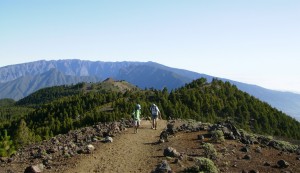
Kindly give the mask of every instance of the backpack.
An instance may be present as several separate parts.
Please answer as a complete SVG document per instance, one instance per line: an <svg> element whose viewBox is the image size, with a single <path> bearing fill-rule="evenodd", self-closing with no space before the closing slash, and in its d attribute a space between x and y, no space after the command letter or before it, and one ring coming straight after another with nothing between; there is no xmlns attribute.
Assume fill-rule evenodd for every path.
<svg viewBox="0 0 300 173"><path fill-rule="evenodd" d="M152 105L151 110L152 115L158 115L158 110L157 106L153 106Z"/></svg>

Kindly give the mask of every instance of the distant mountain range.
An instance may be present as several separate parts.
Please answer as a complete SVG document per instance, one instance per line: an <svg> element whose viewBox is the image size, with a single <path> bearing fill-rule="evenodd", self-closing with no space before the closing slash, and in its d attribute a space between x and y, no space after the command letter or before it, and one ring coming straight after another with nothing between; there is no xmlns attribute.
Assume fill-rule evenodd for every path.
<svg viewBox="0 0 300 173"><path fill-rule="evenodd" d="M118 80L125 80L141 88L148 88L163 89L165 86L170 91L186 84L197 78L203 77L210 81L215 77L186 70L168 67L154 62L116 62L86 61L73 59L75 60L56 60L46 61L44 60L7 66L0 68L0 98L11 98L15 100L18 100L42 88L51 86L75 84L81 82L96 82L105 80L107 78L112 78ZM300 120L300 94L271 90L254 85L247 84L227 79L218 78L224 81L228 81L236 85L239 89L248 93L293 117Z"/></svg>

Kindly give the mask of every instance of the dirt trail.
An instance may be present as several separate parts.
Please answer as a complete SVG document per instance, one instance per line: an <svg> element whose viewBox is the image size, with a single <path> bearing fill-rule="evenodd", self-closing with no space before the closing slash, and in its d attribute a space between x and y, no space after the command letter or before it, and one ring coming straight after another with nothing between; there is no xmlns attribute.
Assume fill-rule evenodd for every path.
<svg viewBox="0 0 300 173"><path fill-rule="evenodd" d="M73 166L64 172L67 173L81 173L96 172L115 173L122 172L131 173L150 172L154 169L157 164L157 158L163 157L163 151L157 151L156 142L158 141L160 133L166 126L166 121L162 120L158 121L158 126L157 130L150 129L151 125L150 121L143 120L141 123L141 127L136 135L133 132L133 128L129 128L124 134L120 135L114 139L113 143L100 144L96 146L96 151L92 154L82 158L78 158L74 159Z"/></svg>

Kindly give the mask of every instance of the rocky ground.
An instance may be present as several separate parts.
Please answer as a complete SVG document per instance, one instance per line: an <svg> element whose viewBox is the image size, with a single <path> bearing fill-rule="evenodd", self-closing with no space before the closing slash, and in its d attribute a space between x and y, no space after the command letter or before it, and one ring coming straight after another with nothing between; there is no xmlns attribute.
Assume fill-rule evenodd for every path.
<svg viewBox="0 0 300 173"><path fill-rule="evenodd" d="M40 171L45 172L83 173L96 172L134 172L138 173L143 172L147 173L154 172L190 172L194 169L189 169L196 165L197 158L202 157L207 157L207 151L202 145L206 143L211 143L216 150L216 155L211 158L219 172L248 173L286 172L300 173L300 147L291 146L266 137L248 135L238 130L231 124L224 124L214 125L192 122L178 121L168 122L161 119L157 130L153 130L149 121L143 120L140 128L137 134L135 134L127 121L105 124L101 124L70 132L65 135L60 135L38 145L30 146L20 150L13 158L1 158L1 163L0 172L3 173ZM225 141L212 140L216 136L211 136L210 131L222 130L225 135Z"/></svg>

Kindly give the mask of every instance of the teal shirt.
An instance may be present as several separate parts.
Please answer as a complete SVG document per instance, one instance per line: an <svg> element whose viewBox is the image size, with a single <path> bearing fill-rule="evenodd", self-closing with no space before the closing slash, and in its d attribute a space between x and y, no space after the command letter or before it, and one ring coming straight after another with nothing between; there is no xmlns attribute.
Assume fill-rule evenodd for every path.
<svg viewBox="0 0 300 173"><path fill-rule="evenodd" d="M136 110L132 113L134 120L140 121L141 110Z"/></svg>

